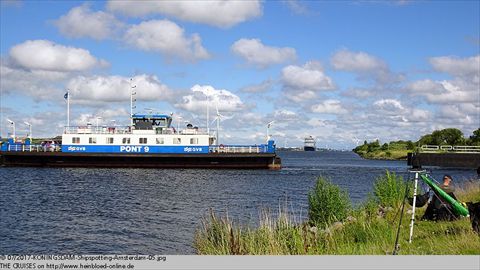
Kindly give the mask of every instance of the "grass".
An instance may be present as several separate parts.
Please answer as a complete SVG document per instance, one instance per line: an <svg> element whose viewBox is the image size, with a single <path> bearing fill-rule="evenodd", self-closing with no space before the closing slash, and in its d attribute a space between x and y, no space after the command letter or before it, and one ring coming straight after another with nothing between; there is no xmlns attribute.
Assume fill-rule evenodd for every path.
<svg viewBox="0 0 480 270"><path fill-rule="evenodd" d="M396 150L381 150L379 149L372 152L368 152L360 151L356 152L363 158L369 159L390 160L406 160L408 152L412 152L412 150L400 150L402 149Z"/></svg>
<svg viewBox="0 0 480 270"><path fill-rule="evenodd" d="M406 185L403 177L397 175L393 172L386 171L385 175L378 177L374 183L373 190L376 200L379 205L383 207L394 207L398 208L402 201L406 189Z"/></svg>
<svg viewBox="0 0 480 270"><path fill-rule="evenodd" d="M348 215L343 222L334 222L314 224L310 221L299 222L293 217L289 215L287 210L280 208L275 217L267 211L262 211L259 226L247 226L234 223L228 216L218 217L213 210L202 221L202 226L195 232L194 245L198 254L233 255L247 254L252 255L283 255L287 254L298 255L379 255L392 254L399 220L402 197L391 190L403 190L392 180L399 181L399 177L388 172L377 180L375 185L382 186L375 194L371 194L364 203L355 208L349 208ZM413 239L413 243L408 243L410 214L405 211L399 239L400 248L398 253L402 255L443 254L457 255L464 254L480 254L480 236L473 232L468 217L452 222L419 221L425 209L417 208ZM456 194L460 201L480 201L480 184L472 182L457 190ZM317 185L326 185L321 188L330 188L331 182L320 179ZM393 207L386 208L379 205L383 200ZM341 196L334 195L337 199L341 200Z"/></svg>
<svg viewBox="0 0 480 270"><path fill-rule="evenodd" d="M309 222L319 227L327 226L336 221L342 221L347 218L349 209L352 207L347 192L341 189L337 186L333 184L328 180L326 178L320 177L315 186L308 194L309 208Z"/></svg>

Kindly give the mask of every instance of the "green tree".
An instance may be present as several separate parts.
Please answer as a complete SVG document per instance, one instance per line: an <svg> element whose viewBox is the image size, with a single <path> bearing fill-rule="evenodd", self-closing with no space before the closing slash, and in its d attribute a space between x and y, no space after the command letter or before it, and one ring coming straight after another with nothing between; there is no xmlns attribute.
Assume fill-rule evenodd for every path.
<svg viewBox="0 0 480 270"><path fill-rule="evenodd" d="M369 144L368 145L367 152L374 152L374 151L379 149L380 148L380 144L378 140L377 140Z"/></svg>
<svg viewBox="0 0 480 270"><path fill-rule="evenodd" d="M406 149L409 150L413 150L415 146L414 147L414 143L410 140L408 141L407 141L406 145Z"/></svg>
<svg viewBox="0 0 480 270"><path fill-rule="evenodd" d="M421 145L460 145L465 143L465 139L464 139L463 134L459 129L453 128L448 128L441 130L436 130L429 134L425 135L421 137L417 144L420 146Z"/></svg>
<svg viewBox="0 0 480 270"><path fill-rule="evenodd" d="M465 140L463 136L463 132L458 129L454 128L448 128L440 131L441 133L441 140L442 140L441 144L444 143L448 145L460 145L465 144Z"/></svg>
<svg viewBox="0 0 480 270"><path fill-rule="evenodd" d="M476 129L478 130L473 131L473 135L470 136L468 140L468 144L471 145L480 145L480 128Z"/></svg>
<svg viewBox="0 0 480 270"><path fill-rule="evenodd" d="M434 144L433 139L433 138L432 134L428 134L423 136L422 136L418 142L417 143L418 146L425 145L430 145Z"/></svg>
<svg viewBox="0 0 480 270"><path fill-rule="evenodd" d="M389 146L387 143L385 143L381 146L381 150L386 151L384 150L388 150Z"/></svg>

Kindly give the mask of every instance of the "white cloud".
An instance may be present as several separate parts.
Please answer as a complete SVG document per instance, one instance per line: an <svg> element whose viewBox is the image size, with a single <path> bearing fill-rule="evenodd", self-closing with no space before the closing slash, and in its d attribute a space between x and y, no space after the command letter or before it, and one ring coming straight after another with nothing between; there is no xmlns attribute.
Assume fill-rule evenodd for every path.
<svg viewBox="0 0 480 270"><path fill-rule="evenodd" d="M131 85L136 86L135 91L136 93L135 98L138 100L150 101L159 100L168 100L172 95L171 90L165 85L160 82L156 76L142 74L144 75L138 75L132 78L132 82L129 78L118 76L90 76L92 77L79 76L72 79L68 83L66 88L70 89L72 103L73 102L81 103L87 105L95 105L101 102L123 102L127 103L130 99Z"/></svg>
<svg viewBox="0 0 480 270"><path fill-rule="evenodd" d="M423 109L406 107L407 106L402 105L400 101L395 99L382 99L374 102L373 104L373 108L377 115L386 119L390 119L395 121L406 122L422 122L427 121L431 117L431 113L428 111Z"/></svg>
<svg viewBox="0 0 480 270"><path fill-rule="evenodd" d="M299 90L293 91L284 89L284 96L289 100L294 102L295 103L302 103L302 102L315 100L317 98L317 94L315 91L307 90Z"/></svg>
<svg viewBox="0 0 480 270"><path fill-rule="evenodd" d="M379 100L375 101L373 105L377 108L384 110L388 112L395 113L402 111L405 109L401 104L400 101L393 99L381 99L383 100Z"/></svg>
<svg viewBox="0 0 480 270"><path fill-rule="evenodd" d="M461 58L453 56L449 56L433 57L428 60L432 66L436 71L448 73L457 76L474 76L478 77L480 73L480 55L476 55L478 56L474 56L466 58Z"/></svg>
<svg viewBox="0 0 480 270"><path fill-rule="evenodd" d="M348 113L348 110L343 107L340 101L340 100L329 99L319 103L312 106L311 107L311 111L316 113L333 114L343 114Z"/></svg>
<svg viewBox="0 0 480 270"><path fill-rule="evenodd" d="M124 25L111 14L102 11L92 12L88 4L83 4L83 5L73 8L66 14L62 16L57 20L54 23L63 35L74 38L89 37L98 40L106 39L111 37Z"/></svg>
<svg viewBox="0 0 480 270"><path fill-rule="evenodd" d="M355 52L345 49L343 49L338 51L332 56L331 61L332 66L337 70L353 72L359 74L362 79L366 78L371 77L379 83L390 83L397 82L403 80L403 76L397 74L393 74L390 70L387 64L381 59L377 57L371 55L364 52Z"/></svg>
<svg viewBox="0 0 480 270"><path fill-rule="evenodd" d="M97 66L104 66L108 64L103 60L99 60L92 56L88 50L60 45L47 40L28 40L11 48L9 54L11 62L20 67L33 70L57 71L61 72L82 71L93 68Z"/></svg>
<svg viewBox="0 0 480 270"><path fill-rule="evenodd" d="M380 59L364 52L354 52L344 49L335 53L332 58L331 61L333 67L338 70L358 72L374 72L380 69L386 69L387 65Z"/></svg>
<svg viewBox="0 0 480 270"><path fill-rule="evenodd" d="M216 106L220 112L231 112L240 111L244 109L245 105L238 96L231 92L227 90L221 89L216 89L209 85L199 86L201 85L196 85L191 88L191 93L182 97L182 102L175 104L176 107L192 112L201 113L206 113L207 107L207 95L209 100L208 102L211 115L215 114Z"/></svg>
<svg viewBox="0 0 480 270"><path fill-rule="evenodd" d="M319 63L314 61L308 62L302 66L290 65L282 69L282 81L287 88L299 90L309 90L313 91L330 90L334 88L333 80L324 73L323 69Z"/></svg>
<svg viewBox="0 0 480 270"><path fill-rule="evenodd" d="M295 60L296 58L296 52L294 48L284 47L283 48L267 46L262 43L260 39L240 39L234 43L231 47L232 52L241 57L245 59L249 63L261 67L267 67L267 66Z"/></svg>
<svg viewBox="0 0 480 270"><path fill-rule="evenodd" d="M479 98L479 94L478 85L470 82L459 79L450 81L446 80L440 81L433 81L428 79L413 82L407 85L407 91L409 92L414 96L423 96L431 103L442 103L446 104L451 103L469 103L478 102Z"/></svg>
<svg viewBox="0 0 480 270"><path fill-rule="evenodd" d="M162 53L167 57L178 57L190 61L205 59L209 58L210 56L206 49L202 46L200 36L197 34L193 34L189 37L186 36L183 28L168 20L151 20L149 21L145 21L137 25L130 26L124 36L124 42L137 48L147 51L153 51Z"/></svg>
<svg viewBox="0 0 480 270"><path fill-rule="evenodd" d="M283 93L286 99L294 102L299 103L309 100L314 100L317 96L317 92L322 91L331 90L335 88L335 86L332 79L324 73L323 69L319 62L311 61L302 66L292 65L283 68L281 78Z"/></svg>
<svg viewBox="0 0 480 270"><path fill-rule="evenodd" d="M65 80L67 77L67 73L38 70L27 70L15 68L6 65L2 62L0 66L0 87L4 95L5 94L12 94L16 95L21 94L25 94L36 100L49 99L58 92L55 83Z"/></svg>
<svg viewBox="0 0 480 270"><path fill-rule="evenodd" d="M374 91L366 89L350 89L342 93L343 96L361 99L364 99L375 95Z"/></svg>
<svg viewBox="0 0 480 270"><path fill-rule="evenodd" d="M291 11L298 15L305 15L309 13L308 7L306 6L305 2L301 2L297 0L286 0L288 1L284 1L284 2Z"/></svg>
<svg viewBox="0 0 480 270"><path fill-rule="evenodd" d="M426 80L421 80L415 81L409 84L407 88L410 91L414 94L428 93L433 91L436 92L440 92L443 87L441 83L433 81L429 79L424 79Z"/></svg>
<svg viewBox="0 0 480 270"><path fill-rule="evenodd" d="M480 104L470 104L464 103L460 104L452 104L454 105L446 104L441 106L436 117L443 120L442 122L448 125L457 125L459 124L472 126L472 130L478 128L480 124L480 117L479 119L480 111Z"/></svg>
<svg viewBox="0 0 480 270"><path fill-rule="evenodd" d="M261 93L268 92L274 85L274 81L270 79L268 79L258 84L250 85L242 88L242 91L248 93Z"/></svg>
<svg viewBox="0 0 480 270"><path fill-rule="evenodd" d="M439 80L425 79L412 82L406 85L405 90L411 97L419 102L426 101L426 103L432 106L436 112L435 117L435 129L450 127L456 127L465 130L472 130L478 128L480 121L479 117L480 113L480 56L475 56L463 58L452 56L433 57L429 59L430 63L435 71L446 73L454 77L449 80ZM417 116L422 114L417 112Z"/></svg>
<svg viewBox="0 0 480 270"><path fill-rule="evenodd" d="M292 111L284 109L280 109L282 110L275 110L273 114L274 119L280 121L275 124L280 124L285 121L297 120L299 118L298 114Z"/></svg>
<svg viewBox="0 0 480 270"><path fill-rule="evenodd" d="M140 3L137 1L127 1L109 1L107 7L109 10L131 16L137 17L152 14L159 14L174 17L186 21L205 24L223 28L227 28L262 15L262 6L261 1L256 0L248 1L218 1L214 0L210 1L144 1Z"/></svg>
<svg viewBox="0 0 480 270"><path fill-rule="evenodd" d="M99 125L112 125L115 123L115 125L120 125L120 126L129 124L128 120L130 116L130 112L123 108L116 108L114 109L100 109L95 111L91 113L81 113L77 115L73 120L72 118L72 123L79 125L85 125L88 123L95 125L98 122ZM116 120L113 124L112 120Z"/></svg>

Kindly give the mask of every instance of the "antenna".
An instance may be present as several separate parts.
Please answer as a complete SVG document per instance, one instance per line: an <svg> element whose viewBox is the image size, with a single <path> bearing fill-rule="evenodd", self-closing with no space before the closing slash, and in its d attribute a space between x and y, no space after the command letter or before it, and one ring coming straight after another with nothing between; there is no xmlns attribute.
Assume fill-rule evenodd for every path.
<svg viewBox="0 0 480 270"><path fill-rule="evenodd" d="M205 92L206 99L206 103L207 117L206 121L207 123L207 131L208 137L210 137L209 126L209 97Z"/></svg>
<svg viewBox="0 0 480 270"><path fill-rule="evenodd" d="M15 141L16 136L15 131L15 122L7 118L6 120L11 124L13 129L13 133L12 136Z"/></svg>
<svg viewBox="0 0 480 270"><path fill-rule="evenodd" d="M70 125L70 94L71 96L70 91L70 89L67 89L67 91L65 95L64 94L64 98L66 98L67 102L67 127L71 126Z"/></svg>
<svg viewBox="0 0 480 270"><path fill-rule="evenodd" d="M32 125L29 123L25 121L24 124L28 126L29 126L29 136L28 136L30 139L31 142L32 138Z"/></svg>
<svg viewBox="0 0 480 270"><path fill-rule="evenodd" d="M136 93L134 90L136 87L136 85L133 85L133 78L131 78L130 81L130 86L131 90L130 95L130 100L131 118L131 126L133 126L133 110L137 107L133 105L136 100L133 96L137 94Z"/></svg>
<svg viewBox="0 0 480 270"><path fill-rule="evenodd" d="M218 101L216 104L216 119L217 123L216 136L217 145L219 145L219 134L220 122L220 118L223 116L219 113L218 106Z"/></svg>
<svg viewBox="0 0 480 270"><path fill-rule="evenodd" d="M270 121L267 125L267 144L270 139L269 130L271 126L275 121Z"/></svg>

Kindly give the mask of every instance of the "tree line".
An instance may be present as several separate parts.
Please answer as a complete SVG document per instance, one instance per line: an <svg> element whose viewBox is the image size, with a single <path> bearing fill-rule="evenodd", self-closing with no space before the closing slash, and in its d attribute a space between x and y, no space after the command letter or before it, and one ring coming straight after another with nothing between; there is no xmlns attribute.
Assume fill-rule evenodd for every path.
<svg viewBox="0 0 480 270"><path fill-rule="evenodd" d="M480 128L474 131L471 136L465 137L461 130L454 128L447 128L440 130L436 130L429 134L423 135L418 141L414 142L410 140L406 141L400 140L382 144L377 140L369 143L365 140L363 145L357 146L353 151L357 153L361 152L365 153L369 153L381 150L383 151L392 150L412 150L423 145L457 145L480 146Z"/></svg>

